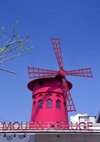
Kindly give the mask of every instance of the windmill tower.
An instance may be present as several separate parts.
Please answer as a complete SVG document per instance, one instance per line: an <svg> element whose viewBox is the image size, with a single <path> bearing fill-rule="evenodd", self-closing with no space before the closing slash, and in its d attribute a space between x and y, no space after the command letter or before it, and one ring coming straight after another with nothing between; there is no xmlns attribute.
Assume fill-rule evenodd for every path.
<svg viewBox="0 0 100 142"><path fill-rule="evenodd" d="M61 54L60 39L58 38L51 38L52 43L53 47L57 60L60 70L58 71L51 70L45 69L41 69L32 67L28 67L28 70L29 78L39 78L28 83L28 89L32 91L33 92L32 95L33 101L32 105L31 122L68 122L68 112L76 111L72 98L70 92L71 87L72 89L72 84L64 77L67 75L85 77L93 77L91 72L91 68L80 69L76 70L65 71L63 68L62 56Z"/></svg>

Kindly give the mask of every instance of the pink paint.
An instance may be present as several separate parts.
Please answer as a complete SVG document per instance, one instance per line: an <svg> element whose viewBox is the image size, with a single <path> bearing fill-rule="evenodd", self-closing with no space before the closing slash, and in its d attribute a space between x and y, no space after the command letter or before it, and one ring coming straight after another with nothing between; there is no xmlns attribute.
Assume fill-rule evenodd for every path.
<svg viewBox="0 0 100 142"><path fill-rule="evenodd" d="M60 77L50 78L37 79L32 81L28 83L28 88L32 91L33 89L32 99L33 97L32 109L31 118L30 122L68 122L67 118L68 118L68 114L66 114L65 113L64 104L64 100L63 89L61 77L59 76ZM52 108L47 108L47 101L50 99L52 102ZM44 99L42 108L39 109L39 101ZM60 101L60 108L56 108L56 103L57 99L59 103ZM66 80L68 84L69 89L73 88L72 87L72 84ZM43 84L41 87L40 84L43 80ZM49 98L48 94L52 95ZM36 104L36 106L33 105ZM67 117L65 116L67 115Z"/></svg>
<svg viewBox="0 0 100 142"><path fill-rule="evenodd" d="M66 80L65 76L67 75L85 77L93 77L91 72L91 68L80 69L76 70L72 70L68 71L64 70L63 65L61 52L60 39L58 38L51 38L51 40L53 47L57 60L60 70L58 71L51 70L45 69L36 68L32 67L28 67L28 70L29 78L44 78L31 81L28 85L28 88L34 93L32 94L33 102L32 107L31 120L29 121L34 122L67 122L68 124L68 112L76 111L71 95L69 90L72 88L72 84ZM55 78L52 78L53 76ZM49 96L47 95L50 94ZM49 78L50 76L51 78ZM60 96L57 96L58 95Z"/></svg>

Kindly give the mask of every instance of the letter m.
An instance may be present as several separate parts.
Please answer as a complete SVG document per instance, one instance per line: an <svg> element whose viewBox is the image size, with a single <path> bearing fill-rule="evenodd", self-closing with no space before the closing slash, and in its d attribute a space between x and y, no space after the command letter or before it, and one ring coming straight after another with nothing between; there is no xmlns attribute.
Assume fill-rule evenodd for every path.
<svg viewBox="0 0 100 142"><path fill-rule="evenodd" d="M11 130L11 122L9 122L9 123L6 127L6 123L4 121L3 125L2 130Z"/></svg>

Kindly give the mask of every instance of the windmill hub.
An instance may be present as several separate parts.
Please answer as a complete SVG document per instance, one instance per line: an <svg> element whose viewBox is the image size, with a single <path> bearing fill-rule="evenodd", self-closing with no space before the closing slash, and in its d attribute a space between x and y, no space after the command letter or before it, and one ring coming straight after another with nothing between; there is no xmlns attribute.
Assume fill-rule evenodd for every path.
<svg viewBox="0 0 100 142"><path fill-rule="evenodd" d="M59 75L63 76L64 78L66 75L66 71L64 69L60 69L59 71Z"/></svg>

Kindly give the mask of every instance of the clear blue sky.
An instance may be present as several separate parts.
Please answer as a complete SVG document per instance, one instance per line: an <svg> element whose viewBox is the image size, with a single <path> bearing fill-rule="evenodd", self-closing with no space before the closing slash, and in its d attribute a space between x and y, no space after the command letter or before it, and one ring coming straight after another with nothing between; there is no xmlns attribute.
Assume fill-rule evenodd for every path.
<svg viewBox="0 0 100 142"><path fill-rule="evenodd" d="M29 33L29 40L32 40L32 44L34 48L30 53L26 51L21 56L0 65L0 68L6 68L13 71L17 72L16 75L1 71L0 72L0 121L30 121L31 112L32 104L32 92L27 89L27 83L33 79L28 79L28 73L27 66L49 69L59 70L58 64L56 59L50 39L51 37L60 38L62 52L62 56L64 68L66 70L91 67L92 68L93 78L87 78L73 77L65 76L73 85L71 92L72 97L77 111L69 114L70 115L74 115L78 113L86 112L90 115L96 115L100 109L100 0L39 0L4 0L0 2L0 28L5 27L8 33L12 33L12 26L15 21L20 20L16 28L16 33L21 32L21 37L25 37L26 33ZM3 44L0 39L0 48Z"/></svg>

